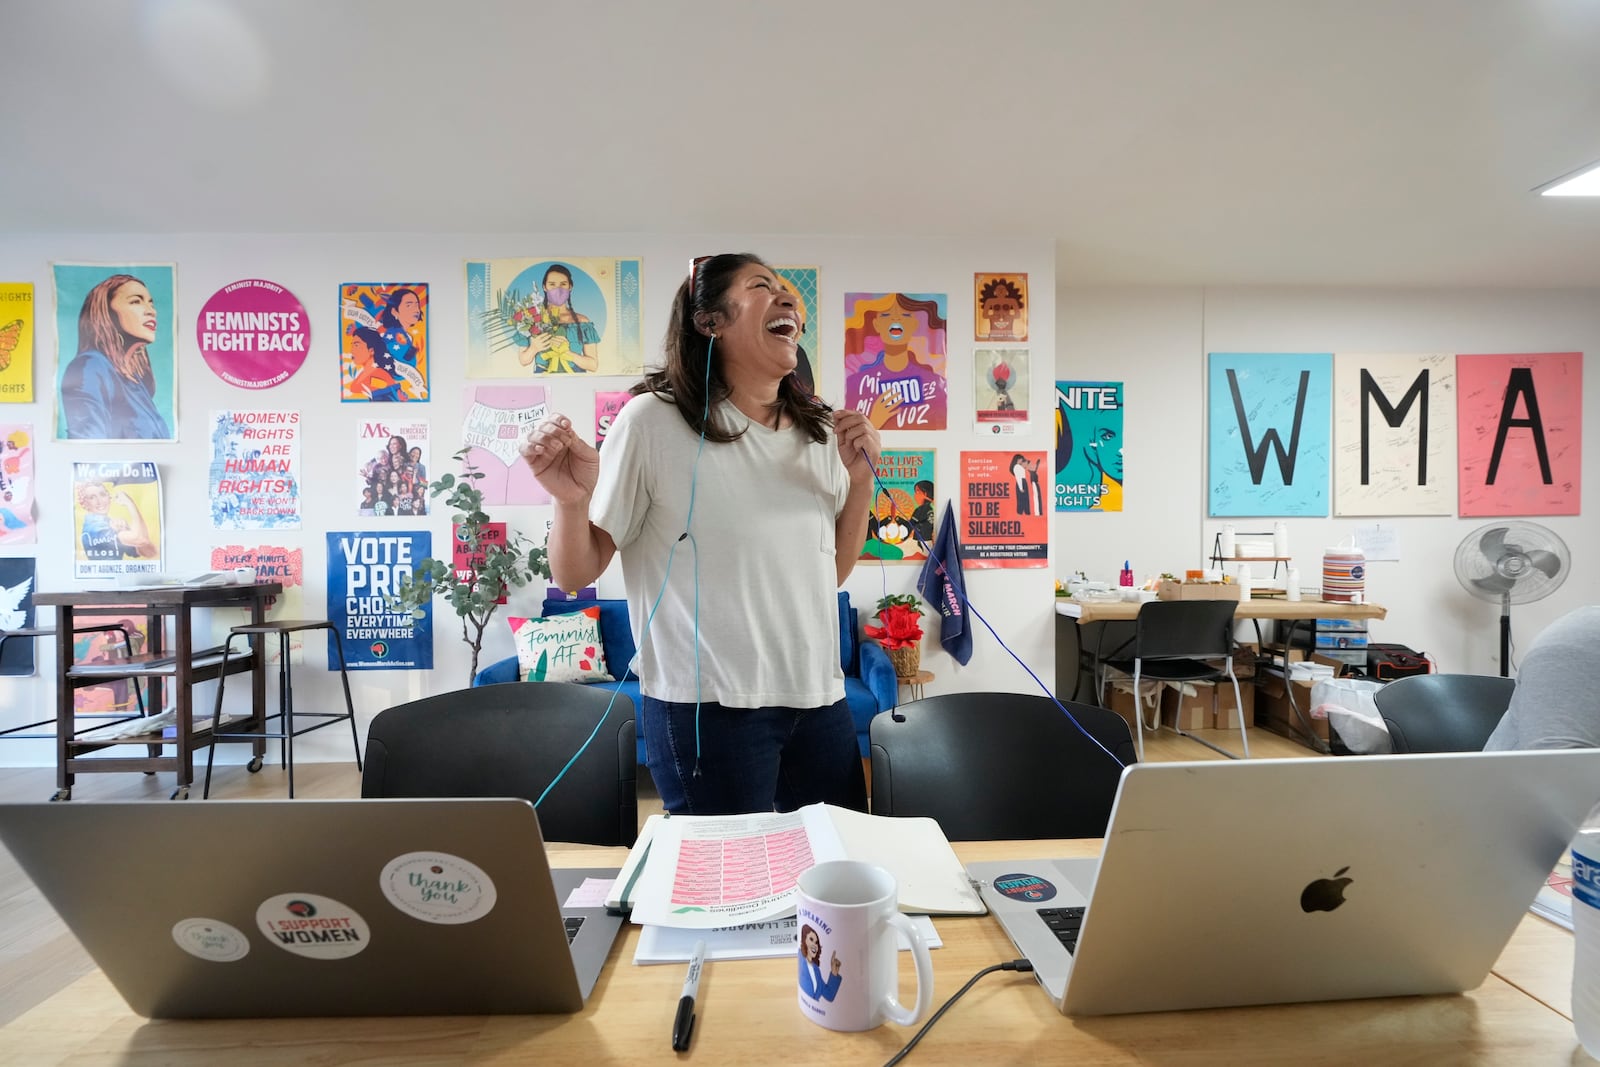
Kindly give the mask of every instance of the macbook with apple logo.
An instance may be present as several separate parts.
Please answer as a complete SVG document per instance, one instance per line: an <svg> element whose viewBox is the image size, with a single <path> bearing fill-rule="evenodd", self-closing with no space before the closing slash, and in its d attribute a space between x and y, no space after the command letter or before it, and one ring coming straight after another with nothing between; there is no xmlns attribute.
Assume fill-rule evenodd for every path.
<svg viewBox="0 0 1600 1067"><path fill-rule="evenodd" d="M1138 764L1124 770L1100 858L969 863L984 900L1061 1011L1076 1016L1459 992L1481 984L1588 812L1600 801L1600 749Z"/></svg>

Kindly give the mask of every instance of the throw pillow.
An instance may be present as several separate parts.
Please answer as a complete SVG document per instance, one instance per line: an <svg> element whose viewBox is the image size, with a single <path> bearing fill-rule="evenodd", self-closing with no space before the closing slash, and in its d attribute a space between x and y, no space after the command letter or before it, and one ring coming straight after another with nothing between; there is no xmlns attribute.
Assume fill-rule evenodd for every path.
<svg viewBox="0 0 1600 1067"><path fill-rule="evenodd" d="M595 606L574 612L537 618L510 617L508 621L512 629L521 678L525 681L560 681L583 682L612 680L607 668L599 626L600 608Z"/></svg>

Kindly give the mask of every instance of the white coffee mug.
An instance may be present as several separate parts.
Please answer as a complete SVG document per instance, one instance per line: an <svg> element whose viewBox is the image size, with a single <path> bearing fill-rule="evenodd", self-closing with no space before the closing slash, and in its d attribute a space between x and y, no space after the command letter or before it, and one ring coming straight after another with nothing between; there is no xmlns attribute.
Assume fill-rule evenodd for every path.
<svg viewBox="0 0 1600 1067"><path fill-rule="evenodd" d="M837 1031L863 1031L889 1021L908 1026L924 1018L932 1004L933 982L929 950L913 923L897 910L897 884L888 870L862 861L843 860L820 863L800 874L798 881L799 962L798 1001L802 1015L819 1025ZM905 1008L898 1000L898 930L910 944L917 975L917 998L912 1009Z"/></svg>

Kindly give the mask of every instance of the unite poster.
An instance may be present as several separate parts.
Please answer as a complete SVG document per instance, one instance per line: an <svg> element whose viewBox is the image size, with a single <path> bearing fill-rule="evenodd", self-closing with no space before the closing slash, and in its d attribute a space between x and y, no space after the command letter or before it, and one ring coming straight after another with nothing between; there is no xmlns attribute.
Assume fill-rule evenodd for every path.
<svg viewBox="0 0 1600 1067"><path fill-rule="evenodd" d="M210 439L209 494L213 529L299 529L301 524L300 412L296 411L259 411L224 410L212 413Z"/></svg>
<svg viewBox="0 0 1600 1067"><path fill-rule="evenodd" d="M162 567L161 487L156 463L140 461L112 462L80 462L73 462L73 493L76 536L74 578L82 580L161 572Z"/></svg>
<svg viewBox="0 0 1600 1067"><path fill-rule="evenodd" d="M421 619L390 603L402 580L411 577L416 564L431 555L431 532L423 531L367 532L329 532L326 536L328 568L326 586L327 616L336 626L328 636L328 661L330 669L337 668L338 654L334 642L341 639L348 670L427 670L433 668L432 601L423 606Z"/></svg>
<svg viewBox="0 0 1600 1067"><path fill-rule="evenodd" d="M1054 510L1069 512L1119 512L1123 510L1124 474L1124 395L1122 382L1057 381L1055 392L1055 455Z"/></svg>
<svg viewBox="0 0 1600 1067"><path fill-rule="evenodd" d="M970 569L999 568L1046 568L1049 544L1048 521L1048 499L1041 474L1047 458L1044 452L961 452L960 540L963 566Z"/></svg>

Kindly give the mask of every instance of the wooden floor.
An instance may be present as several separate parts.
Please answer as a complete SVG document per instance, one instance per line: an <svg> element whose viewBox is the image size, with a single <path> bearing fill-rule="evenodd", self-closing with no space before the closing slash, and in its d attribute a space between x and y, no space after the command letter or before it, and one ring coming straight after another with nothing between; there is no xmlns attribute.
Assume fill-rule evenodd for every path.
<svg viewBox="0 0 1600 1067"><path fill-rule="evenodd" d="M95 968L91 961L4 848L0 846L0 1026L8 1022ZM198 783L189 801L168 801L174 783L170 774L106 773L77 776L71 801L201 803ZM296 769L296 795L310 799L359 797L360 777L352 763L298 763ZM211 796L225 799L280 798L287 794L283 771L270 761L260 773L251 776L240 764L216 769ZM0 768L0 803L45 802L55 791L54 768ZM1207 760L1225 758L1203 746L1165 730L1145 737L1145 761ZM1253 758L1313 757L1312 750L1262 729L1249 731ZM640 768L640 819L663 810L652 781ZM1239 737L1237 731L1195 731L1223 747L1237 749Z"/></svg>

